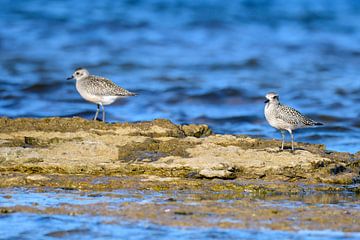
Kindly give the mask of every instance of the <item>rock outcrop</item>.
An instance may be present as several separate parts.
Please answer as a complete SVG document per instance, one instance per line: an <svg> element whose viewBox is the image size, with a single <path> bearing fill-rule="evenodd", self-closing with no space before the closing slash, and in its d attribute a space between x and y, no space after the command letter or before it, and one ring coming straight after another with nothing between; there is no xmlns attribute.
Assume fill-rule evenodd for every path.
<svg viewBox="0 0 360 240"><path fill-rule="evenodd" d="M176 125L167 120L160 119L148 122L107 124L75 118L17 119L0 118L0 173L53 174L79 174L104 176L109 175L152 175L160 177L242 179L261 179L267 181L298 181L304 183L330 183L351 184L359 181L360 153L354 154L327 151L323 145L296 143L296 150L293 154L290 150L279 151L280 142L276 140L269 140L259 139L242 136L213 134L207 125Z"/></svg>

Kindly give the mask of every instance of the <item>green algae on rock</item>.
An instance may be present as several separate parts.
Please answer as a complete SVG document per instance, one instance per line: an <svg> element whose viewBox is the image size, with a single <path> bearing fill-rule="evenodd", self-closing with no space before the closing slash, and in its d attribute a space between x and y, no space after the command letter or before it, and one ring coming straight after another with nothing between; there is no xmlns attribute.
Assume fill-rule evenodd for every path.
<svg viewBox="0 0 360 240"><path fill-rule="evenodd" d="M339 231L352 232L360 230L360 209L354 206L359 203L359 199L353 198L356 193L350 195L340 193L348 190L346 186L337 186L326 184L316 184L312 185L282 182L270 183L259 180L251 180L247 181L236 179L231 181L217 179L211 180L199 179L160 177L143 175L139 176L87 176L81 175L39 174L29 175L17 173L2 174L0 176L0 186L4 188L6 183L13 187L15 181L24 186L33 188L20 188L12 189L1 196L6 199L19 198L18 192L31 199L20 203L0 207L0 215L32 213L36 214L90 216L106 216L115 217L120 221L128 220L135 221L146 221L167 226L234 228L268 228L280 230L296 231L300 229L330 229ZM56 197L51 199L52 204L46 204L50 193L54 193ZM36 194L35 200L31 198L32 192ZM67 195L64 200L62 193ZM341 202L341 207L335 204ZM43 198L39 198L43 192ZM75 203L70 199L76 199Z"/></svg>

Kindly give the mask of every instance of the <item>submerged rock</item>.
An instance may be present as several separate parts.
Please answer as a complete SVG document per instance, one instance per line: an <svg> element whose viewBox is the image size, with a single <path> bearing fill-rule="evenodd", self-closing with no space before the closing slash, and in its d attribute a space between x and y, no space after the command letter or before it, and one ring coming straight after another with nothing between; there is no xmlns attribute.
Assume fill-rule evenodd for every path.
<svg viewBox="0 0 360 240"><path fill-rule="evenodd" d="M37 174L35 179L30 177L27 181L35 181L39 174L75 174L98 175L152 175L161 177L241 179L253 179L291 181L297 181L307 183L334 183L349 184L360 181L359 175L360 163L359 154L352 154L326 151L323 145L295 143L297 150L293 153L289 151L279 151L280 141L259 139L242 136L213 134L207 125L176 125L167 120L159 119L150 122L108 124L76 118L14 119L0 118L0 173L10 172Z"/></svg>

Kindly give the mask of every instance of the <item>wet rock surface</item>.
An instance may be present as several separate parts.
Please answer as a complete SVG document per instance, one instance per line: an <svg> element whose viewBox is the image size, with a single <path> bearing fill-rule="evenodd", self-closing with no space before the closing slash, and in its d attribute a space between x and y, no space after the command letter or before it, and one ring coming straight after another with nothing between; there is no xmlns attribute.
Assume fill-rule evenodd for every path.
<svg viewBox="0 0 360 240"><path fill-rule="evenodd" d="M345 232L360 232L360 209L358 208L359 200L356 193L344 194L338 193L347 191L347 187L343 186L334 187L328 184L302 186L295 183L271 183L258 180L247 180L193 179L162 177L143 175L139 176L105 177L66 175L34 175L30 177L19 173L7 175L9 181L23 181L23 186L32 186L32 188L3 188L0 194L0 216L5 217L12 214L20 213L27 218L27 213L45 216L68 216L73 219L85 216L90 219L100 217L108 219L101 224L120 225L124 220L131 221L148 221L154 224L176 227L214 227L226 229L269 229L287 231L296 231L300 229L317 230L325 230L329 229Z"/></svg>
<svg viewBox="0 0 360 240"><path fill-rule="evenodd" d="M0 118L0 214L4 219L11 218L17 223L23 221L34 221L35 216L45 216L48 222L55 216L61 216L75 223L83 216L87 216L87 231L77 227L68 228L57 225L51 230L43 230L44 235L58 237L83 234L89 235L99 218L103 219L100 227L106 228L106 224L121 229L125 220L132 222L146 221L159 226L192 228L197 227L231 229L265 229L287 231L296 231L300 229L317 230L330 229L343 232L358 232L360 224L359 195L359 154L353 154L327 151L323 145L296 143L296 152L279 151L280 141L257 139L242 136L214 134L206 125L177 125L162 119L147 122L106 124L77 118L16 119Z"/></svg>
<svg viewBox="0 0 360 240"><path fill-rule="evenodd" d="M0 173L51 174L79 174L103 176L130 175L152 175L162 177L240 179L260 179L268 181L279 181L309 183L326 183L351 184L359 181L359 173L360 163L359 154L332 152L327 151L323 145L296 143L296 151L279 151L280 142L276 140L268 140L251 138L246 136L224 135L213 134L211 130L205 125L176 125L167 120L159 119L150 122L108 124L76 118L14 119L0 118Z"/></svg>

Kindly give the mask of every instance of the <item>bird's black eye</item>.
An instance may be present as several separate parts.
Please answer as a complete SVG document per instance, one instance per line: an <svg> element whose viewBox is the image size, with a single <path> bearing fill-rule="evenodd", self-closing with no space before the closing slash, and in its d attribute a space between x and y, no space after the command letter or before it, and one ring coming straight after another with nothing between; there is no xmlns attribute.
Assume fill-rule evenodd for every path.
<svg viewBox="0 0 360 240"><path fill-rule="evenodd" d="M76 72L76 75L79 75L79 72Z"/></svg>
<svg viewBox="0 0 360 240"><path fill-rule="evenodd" d="M273 96L273 99L277 99L278 96Z"/></svg>

